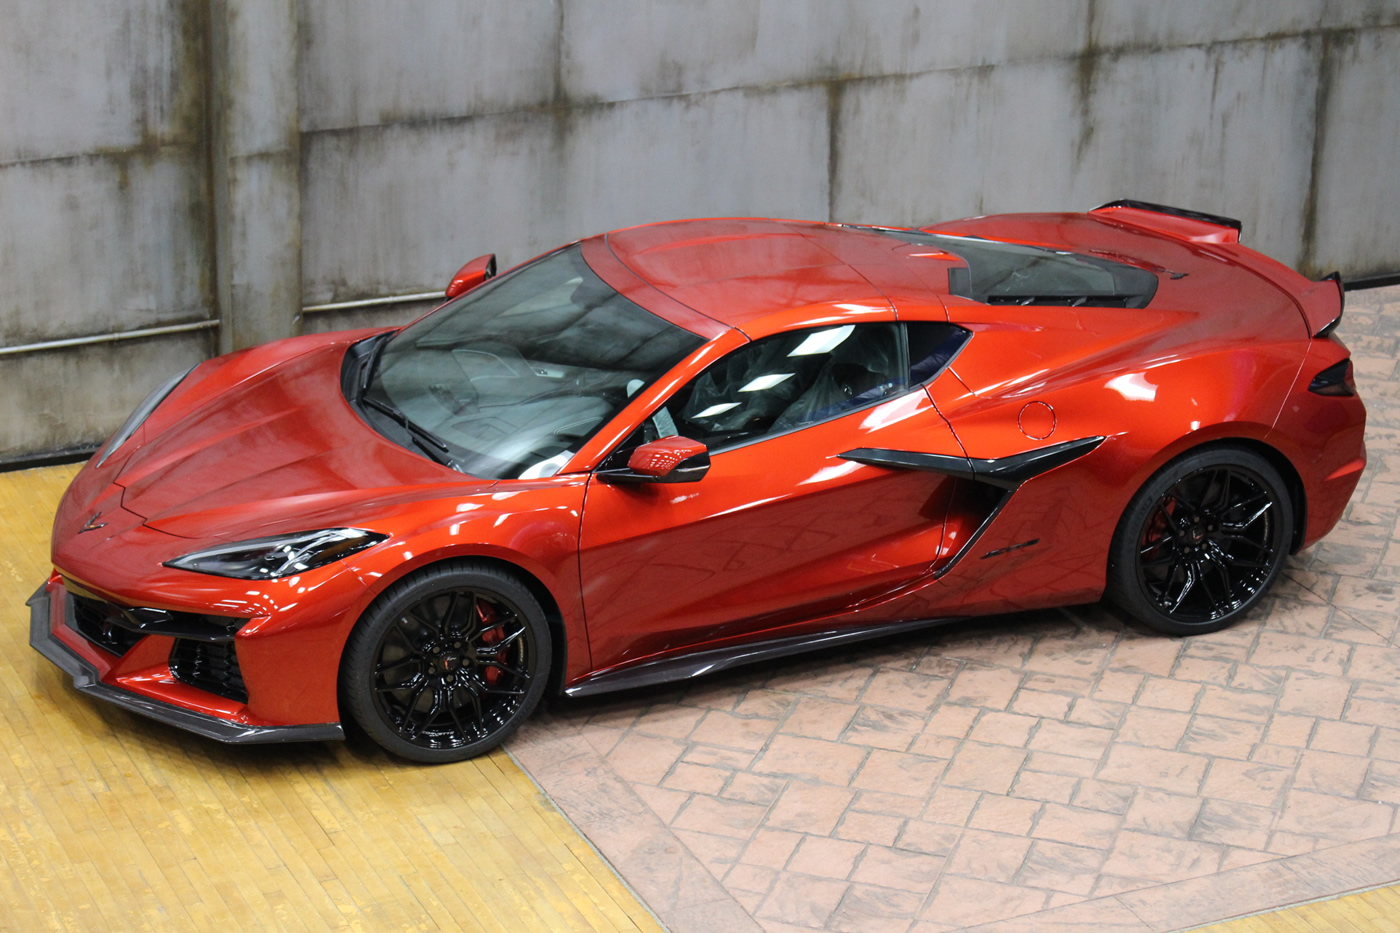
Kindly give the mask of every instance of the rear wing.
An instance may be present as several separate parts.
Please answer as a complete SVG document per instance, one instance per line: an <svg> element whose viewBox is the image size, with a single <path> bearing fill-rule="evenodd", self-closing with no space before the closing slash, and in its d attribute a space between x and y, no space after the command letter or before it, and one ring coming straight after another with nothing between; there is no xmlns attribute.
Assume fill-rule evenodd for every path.
<svg viewBox="0 0 1400 933"><path fill-rule="evenodd" d="M1339 272L1333 272L1305 289L1296 297L1314 338L1324 338L1331 334L1340 322L1343 314L1345 289Z"/></svg>
<svg viewBox="0 0 1400 933"><path fill-rule="evenodd" d="M1116 200L1100 206L1088 212L1119 223L1144 228L1163 235L1198 243L1239 243L1242 225L1237 219L1135 200Z"/></svg>
<svg viewBox="0 0 1400 933"><path fill-rule="evenodd" d="M1240 245L1241 221L1232 218L1134 200L1115 200L1088 212L1112 222L1145 229L1166 236L1195 243L1227 245L1234 248L1225 250L1233 258L1284 288L1292 295L1304 317L1310 334L1317 339L1330 335L1341 320L1344 304L1344 289L1340 274L1334 271L1317 282L1310 282L1288 269Z"/></svg>

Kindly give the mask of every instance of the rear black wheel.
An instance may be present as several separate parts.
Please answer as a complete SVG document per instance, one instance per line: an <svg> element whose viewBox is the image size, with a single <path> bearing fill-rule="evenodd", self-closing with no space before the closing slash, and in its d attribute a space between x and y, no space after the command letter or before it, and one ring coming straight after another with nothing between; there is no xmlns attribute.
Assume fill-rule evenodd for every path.
<svg viewBox="0 0 1400 933"><path fill-rule="evenodd" d="M356 722L385 749L401 757L424 762L450 762L473 757L499 745L530 715L543 693L552 654L548 628L536 599L516 578L494 568L462 561L427 567L391 587L370 608L352 632L343 657L341 675L344 700Z"/></svg>
<svg viewBox="0 0 1400 933"><path fill-rule="evenodd" d="M1107 596L1148 627L1172 635L1199 634L1218 630L1233 624L1261 599L1281 570L1293 532L1292 504L1280 473L1262 456L1244 448L1211 447L1186 454L1164 467L1136 494L1123 515L1111 546Z"/></svg>

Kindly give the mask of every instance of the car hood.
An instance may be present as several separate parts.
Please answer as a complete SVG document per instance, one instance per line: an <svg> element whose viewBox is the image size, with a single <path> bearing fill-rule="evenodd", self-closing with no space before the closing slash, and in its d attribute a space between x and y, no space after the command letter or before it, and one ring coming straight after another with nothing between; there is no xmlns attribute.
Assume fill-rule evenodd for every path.
<svg viewBox="0 0 1400 933"><path fill-rule="evenodd" d="M464 476L382 438L354 413L341 392L340 371L346 345L339 343L320 347L281 363L184 410L136 450L117 475L116 484L123 489L121 505L156 530L188 538L241 538L348 522L381 506L441 494L444 487L480 486L487 489L494 483Z"/></svg>

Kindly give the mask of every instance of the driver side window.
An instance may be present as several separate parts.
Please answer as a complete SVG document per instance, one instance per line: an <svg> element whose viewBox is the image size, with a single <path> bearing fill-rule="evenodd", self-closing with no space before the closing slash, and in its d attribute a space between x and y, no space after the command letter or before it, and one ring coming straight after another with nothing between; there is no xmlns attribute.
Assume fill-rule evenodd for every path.
<svg viewBox="0 0 1400 933"><path fill-rule="evenodd" d="M783 333L749 343L725 356L671 396L604 462L607 467L621 466L635 447L667 436L682 436L704 443L712 452L822 422L901 394L939 373L969 334L960 328L942 323L872 323L838 325Z"/></svg>
<svg viewBox="0 0 1400 933"><path fill-rule="evenodd" d="M848 324L780 334L750 343L716 363L671 398L652 420L662 419L657 426L717 448L803 427L903 392L907 384L896 324Z"/></svg>
<svg viewBox="0 0 1400 933"><path fill-rule="evenodd" d="M714 451L769 435L785 433L901 393L908 385L898 324L849 324L779 334L750 343L724 357L679 390L645 422L641 430L622 445L618 453L659 438L678 435L701 441Z"/></svg>

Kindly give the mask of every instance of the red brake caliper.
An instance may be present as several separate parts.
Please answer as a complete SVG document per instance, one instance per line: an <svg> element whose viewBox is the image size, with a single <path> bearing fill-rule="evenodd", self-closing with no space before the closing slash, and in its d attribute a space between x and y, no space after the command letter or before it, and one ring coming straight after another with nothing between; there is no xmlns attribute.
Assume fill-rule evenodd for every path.
<svg viewBox="0 0 1400 933"><path fill-rule="evenodd" d="M482 601L477 603L481 626L483 630L480 641L485 646L493 645L500 641L503 637L501 629L495 624L499 613L488 603ZM497 667L487 665L482 672L483 679L488 686L495 687L499 682L502 676L501 670ZM494 660L504 663L504 650L495 654Z"/></svg>

